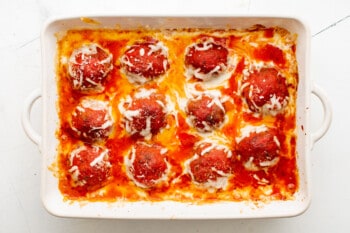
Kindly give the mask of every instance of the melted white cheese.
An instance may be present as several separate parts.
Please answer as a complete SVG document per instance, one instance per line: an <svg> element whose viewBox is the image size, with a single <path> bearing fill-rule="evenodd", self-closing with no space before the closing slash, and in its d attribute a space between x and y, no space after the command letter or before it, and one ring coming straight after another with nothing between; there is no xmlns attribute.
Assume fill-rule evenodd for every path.
<svg viewBox="0 0 350 233"><path fill-rule="evenodd" d="M200 51L204 51L208 50L213 47L214 40L211 38L208 39L201 44L204 46L200 47L199 47L197 43L193 44L189 47L193 47L194 45L195 50Z"/></svg>
<svg viewBox="0 0 350 233"><path fill-rule="evenodd" d="M87 108L98 111L107 111L108 113L109 107L109 103L105 101L96 100L94 99L87 98L82 100L81 105L83 108L80 107L78 110L84 111L84 108Z"/></svg>
<svg viewBox="0 0 350 233"><path fill-rule="evenodd" d="M135 96L135 98L139 99L143 99L147 98L146 99L150 98L151 95L157 92L156 91L155 89L149 89L141 88L137 91L139 92L136 92L134 96Z"/></svg>
<svg viewBox="0 0 350 233"><path fill-rule="evenodd" d="M214 104L217 104L225 113L225 110L222 104L223 103L227 101L233 102L233 100L230 96L224 95L223 95L221 91L216 89L205 89L205 91L200 91L196 89L197 83L189 83L184 86L186 96L187 97L182 99L178 97L178 100L180 104L182 110L186 111L187 109L186 110L187 101L190 99L198 100L202 99L202 96L205 95L210 97L214 100L209 104L208 108L209 107Z"/></svg>
<svg viewBox="0 0 350 233"><path fill-rule="evenodd" d="M262 124L263 125L256 126L248 125L240 129L240 136L237 136L236 138L236 142L238 143L244 139L244 138L249 137L251 133L259 133L267 131L268 129L266 125Z"/></svg>
<svg viewBox="0 0 350 233"><path fill-rule="evenodd" d="M139 52L140 57L141 56L144 56L145 52L144 48L141 48Z"/></svg>
<svg viewBox="0 0 350 233"><path fill-rule="evenodd" d="M68 170L71 175L71 176L73 183L74 186L84 186L87 182L87 181L83 179L84 180L79 179L80 173L79 168L77 166L73 166Z"/></svg>
<svg viewBox="0 0 350 233"><path fill-rule="evenodd" d="M194 146L197 147L201 148L202 147L207 146L202 152L201 155L202 156L207 153L213 149L219 150L223 150L227 155L228 158L232 157L232 152L228 145L230 145L230 143L229 139L225 138L222 136L215 135L211 135L196 143ZM209 146L206 145L210 144L210 146Z"/></svg>
<svg viewBox="0 0 350 233"><path fill-rule="evenodd" d="M160 41L155 44L149 44L148 46L150 49L148 53L146 54L149 56L153 53L155 53L159 51L160 51L160 54L166 57L168 56L168 49L165 45L164 47L164 44Z"/></svg>
<svg viewBox="0 0 350 233"><path fill-rule="evenodd" d="M108 157L109 150L107 149L103 151L102 151L99 156L97 156L91 163L90 161L90 166L93 167L97 165L103 165L101 164L105 165L106 164L106 160Z"/></svg>
<svg viewBox="0 0 350 233"><path fill-rule="evenodd" d="M257 174L253 174L253 178L258 181L258 184L262 185L266 185L270 183L270 181L268 181L268 180L264 178L260 178Z"/></svg>
<svg viewBox="0 0 350 233"><path fill-rule="evenodd" d="M247 160L244 164L245 169L249 171L256 171L260 170L254 163L254 157L250 156L252 157L249 157L248 162Z"/></svg>
<svg viewBox="0 0 350 233"><path fill-rule="evenodd" d="M176 126L179 126L178 118L178 114L176 102L172 101L170 95L166 95L166 104L164 108L166 114L173 115L176 123ZM174 93L177 99L179 98L179 96L177 92L175 90ZM177 103L179 103L178 101Z"/></svg>
<svg viewBox="0 0 350 233"><path fill-rule="evenodd" d="M275 157L273 160L269 161L264 161L259 163L260 166L264 168L272 167L276 165L279 161L279 157Z"/></svg>
<svg viewBox="0 0 350 233"><path fill-rule="evenodd" d="M281 101L281 98L277 98L275 94L273 95L272 95L270 99L267 103L262 106L260 111L265 115L269 114L273 116L275 116L279 113L287 106L289 97L288 96Z"/></svg>
<svg viewBox="0 0 350 233"><path fill-rule="evenodd" d="M141 130L140 135L144 137L145 137L146 140L150 140L152 136L151 127L151 122L152 116L148 116L146 119L146 124L145 128Z"/></svg>

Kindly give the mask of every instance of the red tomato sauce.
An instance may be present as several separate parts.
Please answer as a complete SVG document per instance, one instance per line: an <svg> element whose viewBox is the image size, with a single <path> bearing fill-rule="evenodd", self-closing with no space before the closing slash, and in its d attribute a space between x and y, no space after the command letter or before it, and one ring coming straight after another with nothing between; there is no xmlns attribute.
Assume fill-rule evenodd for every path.
<svg viewBox="0 0 350 233"><path fill-rule="evenodd" d="M274 46L269 44L266 44L266 45L262 47L255 50L254 54L255 58L259 59L263 61L272 61L276 64L280 66L282 66L285 64L285 60L283 52L280 48Z"/></svg>

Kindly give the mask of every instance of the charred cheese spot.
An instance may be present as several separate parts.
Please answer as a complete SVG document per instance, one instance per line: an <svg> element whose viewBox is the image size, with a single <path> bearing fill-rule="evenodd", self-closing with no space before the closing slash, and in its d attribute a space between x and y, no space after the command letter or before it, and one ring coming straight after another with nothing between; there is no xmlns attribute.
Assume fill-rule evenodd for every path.
<svg viewBox="0 0 350 233"><path fill-rule="evenodd" d="M71 80L71 84L73 89L83 93L101 93L105 89L104 85L106 78L109 73L113 69L112 58L113 58L112 54L108 52L96 44L85 44L79 48L75 49L71 55L69 59L68 66L68 70Z"/></svg>

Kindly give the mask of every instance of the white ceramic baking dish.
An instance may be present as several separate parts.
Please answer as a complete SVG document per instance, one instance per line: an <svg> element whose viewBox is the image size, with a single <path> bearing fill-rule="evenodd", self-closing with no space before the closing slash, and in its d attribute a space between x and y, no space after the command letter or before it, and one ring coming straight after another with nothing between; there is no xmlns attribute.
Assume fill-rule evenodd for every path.
<svg viewBox="0 0 350 233"><path fill-rule="evenodd" d="M315 143L327 132L331 122L331 107L323 91L311 81L309 66L310 33L306 25L301 21L294 18L278 17L226 16L215 17L159 16L105 16L84 18L76 17L52 19L45 24L41 37L42 41L42 89L34 91L25 102L22 118L22 125L29 138L38 145L43 155L42 164L41 196L44 205L50 213L58 216L133 219L222 219L245 218L278 217L293 216L303 213L308 207L311 199L310 188L310 152ZM85 203L65 201L58 188L58 180L49 169L50 165L56 161L56 150L58 142L55 135L58 124L58 116L56 107L57 95L55 73L56 45L56 35L69 29L86 28L120 28L131 29L146 26L152 28L182 28L186 27L195 28L247 28L257 24L268 26L278 26L286 28L291 32L298 34L297 49L297 57L299 69L299 81L297 101L297 161L300 177L300 189L295 195L294 200L285 201L257 202L222 202L199 205L172 201L154 202L119 202L109 203L101 202ZM317 96L323 105L324 117L321 127L315 132L310 132L310 102L311 94ZM42 98L43 118L41 135L35 132L30 122L30 114L34 103L40 97Z"/></svg>

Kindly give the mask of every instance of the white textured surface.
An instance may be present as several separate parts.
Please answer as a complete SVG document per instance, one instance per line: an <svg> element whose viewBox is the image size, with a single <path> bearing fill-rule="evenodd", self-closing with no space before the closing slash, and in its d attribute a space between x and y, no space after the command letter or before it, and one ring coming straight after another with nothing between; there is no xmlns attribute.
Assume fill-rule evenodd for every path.
<svg viewBox="0 0 350 233"><path fill-rule="evenodd" d="M349 92L350 82L349 56L350 50L350 1L346 0L303 1L271 0L266 1L256 0L217 0L211 3L198 4L205 1L184 0L162 1L138 1L134 0L122 1L109 0L105 1L84 1L14 0L10 1L0 0L0 20L2 27L0 34L0 115L0 232L48 232L52 233L59 232L187 232L289 232L347 232L350 228L350 187L349 183L350 159L350 148L348 144L348 132L350 128ZM43 23L48 17L75 13L80 15L107 13L112 14L179 14L194 15L204 14L208 15L259 14L272 14L297 16L306 20L309 24L313 36L312 41L311 63L312 79L326 91L333 106L333 123L328 133L316 144L312 153L312 185L313 201L307 212L299 217L283 219L253 220L171 221L160 221L63 219L49 215L42 206L40 198L40 174L41 156L37 147L25 136L20 123L20 116L25 98L35 89L41 86L41 70L39 34ZM313 97L312 106L312 129L317 129L322 119L322 109L318 100ZM33 108L32 121L35 128L39 130L41 123L40 100Z"/></svg>

